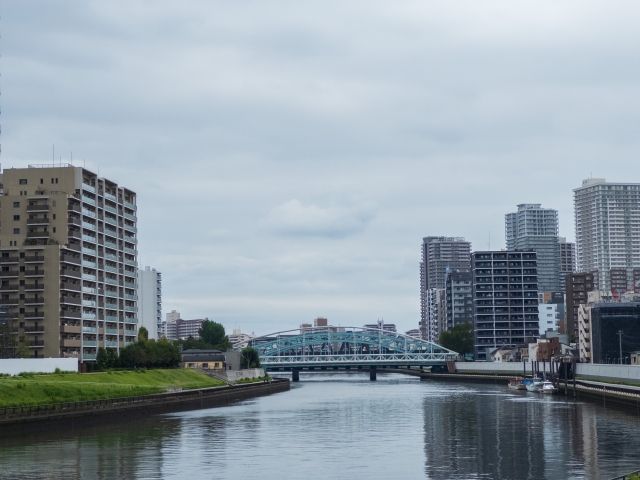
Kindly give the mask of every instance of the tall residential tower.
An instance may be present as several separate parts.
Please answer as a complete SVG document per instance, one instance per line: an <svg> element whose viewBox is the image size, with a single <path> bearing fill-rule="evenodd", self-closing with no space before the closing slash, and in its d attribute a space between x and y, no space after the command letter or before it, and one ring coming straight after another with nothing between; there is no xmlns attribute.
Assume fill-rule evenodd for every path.
<svg viewBox="0 0 640 480"><path fill-rule="evenodd" d="M436 326L429 326L429 322L436 318L439 326L443 325L444 319L437 319L436 313L429 311L429 297L433 298L433 293L429 293L429 289L445 289L447 272L460 271L470 271L471 265L471 244L460 237L429 236L423 238L421 251L423 260L420 264L420 288L421 312L420 327L422 338L427 339L429 331L437 331ZM437 315L445 313L439 312Z"/></svg>
<svg viewBox="0 0 640 480"><path fill-rule="evenodd" d="M594 281L598 290L619 294L621 289L625 291L640 290L640 183L609 183L600 178L593 178L582 181L582 186L574 189L575 227L576 235L577 271L594 273Z"/></svg>
<svg viewBox="0 0 640 480"><path fill-rule="evenodd" d="M7 317L16 343L32 357L77 357L81 361L94 361L99 347L119 349L137 339L137 313L136 286L137 266L136 193L81 167L67 166L31 166L27 168L5 169L0 176L0 303L7 306Z"/></svg>
<svg viewBox="0 0 640 480"><path fill-rule="evenodd" d="M519 204L517 212L505 214L505 230L506 246L508 250L536 251L537 255L538 287L541 292L556 292L562 290L562 278L560 274L560 247L558 233L558 214L556 210L546 208L542 208L541 204Z"/></svg>

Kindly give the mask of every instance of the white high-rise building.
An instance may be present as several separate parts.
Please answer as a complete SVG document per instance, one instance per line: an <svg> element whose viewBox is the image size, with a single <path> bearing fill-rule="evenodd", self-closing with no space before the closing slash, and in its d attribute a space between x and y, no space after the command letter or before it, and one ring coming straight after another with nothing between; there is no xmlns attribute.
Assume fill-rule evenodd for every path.
<svg viewBox="0 0 640 480"><path fill-rule="evenodd" d="M577 271L594 273L596 286L601 291L618 293L640 289L640 183L609 183L603 178L592 178L583 181L582 186L574 189Z"/></svg>
<svg viewBox="0 0 640 480"><path fill-rule="evenodd" d="M505 230L506 246L508 250L535 251L537 255L538 289L543 292L554 292L561 291L560 258L560 249L558 233L558 213L556 209L542 208L541 204L519 204L517 212L505 214Z"/></svg>
<svg viewBox="0 0 640 480"><path fill-rule="evenodd" d="M138 269L138 314L139 322L138 327L145 327L148 332L149 339L159 339L159 331L162 327L162 290L161 273L154 269L148 266L143 269Z"/></svg>

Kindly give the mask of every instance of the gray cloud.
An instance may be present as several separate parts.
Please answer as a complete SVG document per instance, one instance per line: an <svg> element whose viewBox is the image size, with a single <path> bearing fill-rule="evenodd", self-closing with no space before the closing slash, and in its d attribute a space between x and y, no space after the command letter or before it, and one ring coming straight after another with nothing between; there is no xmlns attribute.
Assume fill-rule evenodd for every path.
<svg viewBox="0 0 640 480"><path fill-rule="evenodd" d="M313 204L304 204L295 198L271 209L266 219L266 226L279 233L298 235L303 235L327 237L343 237L363 230L374 215L370 208L361 206L351 207L323 207Z"/></svg>
<svg viewBox="0 0 640 480"><path fill-rule="evenodd" d="M589 174L639 182L640 65L637 61L640 32L636 26L640 5L633 1L609 2L591 0L545 1L527 4L500 1L310 2L123 1L34 0L3 3L2 114L3 167L50 161L52 144L56 144L56 160L73 158L139 192L140 260L164 271L165 309L179 308L187 316L207 316L257 332L287 329L322 314L339 323L363 324L382 316L408 330L417 324L419 244L424 234L464 235L478 248L503 246L503 214L523 202L538 202L560 210L561 234L573 237L572 190Z"/></svg>

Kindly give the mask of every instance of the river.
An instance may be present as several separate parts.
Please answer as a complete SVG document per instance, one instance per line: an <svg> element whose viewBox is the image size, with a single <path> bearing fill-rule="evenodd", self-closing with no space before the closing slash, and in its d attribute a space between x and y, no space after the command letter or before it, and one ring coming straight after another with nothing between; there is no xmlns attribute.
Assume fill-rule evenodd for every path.
<svg viewBox="0 0 640 480"><path fill-rule="evenodd" d="M640 468L640 415L587 402L507 390L506 386L428 381L400 375L378 375L378 382L370 382L367 375L304 374L289 392L262 397L227 407L151 416L88 427L60 428L35 434L6 436L0 429L0 478L16 480L27 479L262 479L350 479L551 479L608 478Z"/></svg>

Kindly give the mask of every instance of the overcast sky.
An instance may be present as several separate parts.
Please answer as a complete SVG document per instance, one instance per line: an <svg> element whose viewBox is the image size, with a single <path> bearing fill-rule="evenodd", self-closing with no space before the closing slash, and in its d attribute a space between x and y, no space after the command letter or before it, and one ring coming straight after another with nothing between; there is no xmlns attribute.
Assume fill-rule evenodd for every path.
<svg viewBox="0 0 640 480"><path fill-rule="evenodd" d="M209 316L227 326L261 334L292 328L324 315L335 325L361 325L381 317L405 330L417 327L419 315L419 265L421 237L428 235L464 236L478 249L504 247L504 214L520 203L534 202L559 210L561 234L573 239L572 189L588 176L640 182L640 3L636 1L455 1L167 1L68 1L2 0L1 5L2 167L51 162L55 144L55 160L83 165L138 192L140 265L152 265L163 273L163 310L178 309L184 318Z"/></svg>

